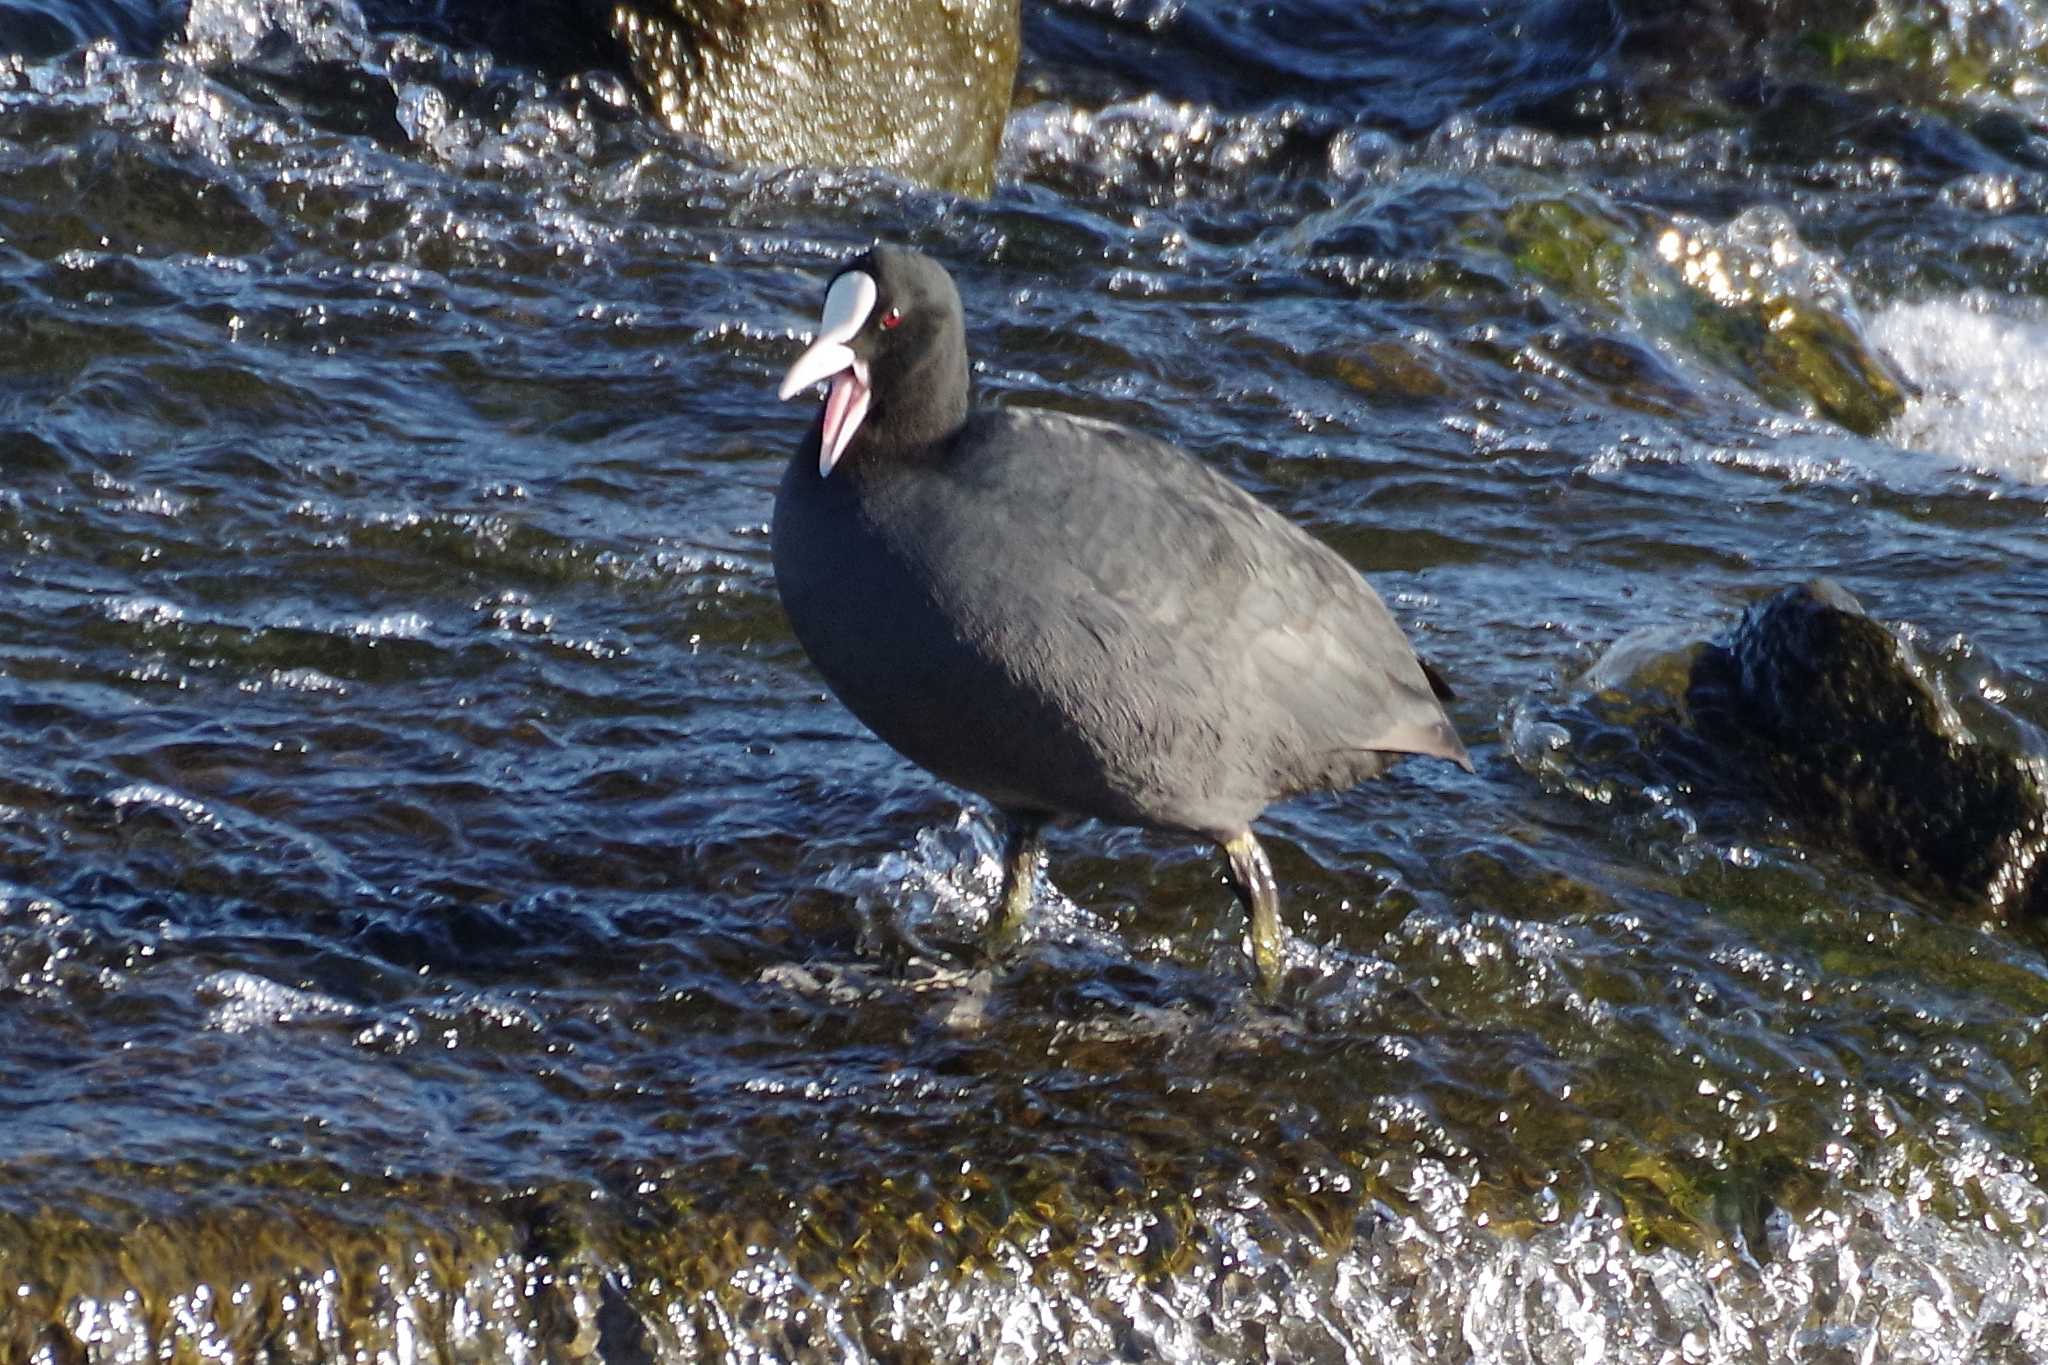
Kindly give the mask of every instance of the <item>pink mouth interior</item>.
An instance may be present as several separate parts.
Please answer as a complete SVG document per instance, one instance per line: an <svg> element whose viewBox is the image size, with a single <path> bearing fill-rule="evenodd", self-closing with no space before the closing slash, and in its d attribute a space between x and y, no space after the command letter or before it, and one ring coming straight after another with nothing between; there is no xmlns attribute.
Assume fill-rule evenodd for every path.
<svg viewBox="0 0 2048 1365"><path fill-rule="evenodd" d="M853 436L865 414L868 396L866 387L850 369L833 376L826 400L821 438L822 447L828 464L835 462Z"/></svg>

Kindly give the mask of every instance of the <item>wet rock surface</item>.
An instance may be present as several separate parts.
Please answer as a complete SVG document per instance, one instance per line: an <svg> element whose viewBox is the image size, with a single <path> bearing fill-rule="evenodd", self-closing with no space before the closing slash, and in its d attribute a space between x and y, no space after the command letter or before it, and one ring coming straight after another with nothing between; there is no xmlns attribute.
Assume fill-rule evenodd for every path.
<svg viewBox="0 0 2048 1365"><path fill-rule="evenodd" d="M1823 580L1785 590L1747 612L1730 640L1701 650L1685 699L1700 733L1752 773L1774 804L1816 831L1852 846L1887 870L1943 895L1982 907L1996 918L2037 918L2048 913L2048 796L2041 784L2041 763L1970 732L1913 651L1876 620L1839 584Z"/></svg>
<svg viewBox="0 0 2048 1365"><path fill-rule="evenodd" d="M1512 258L1520 277L1541 281L1575 306L1607 314L1617 332L1664 345L1775 405L1839 422L1854 431L1871 434L1902 412L1911 384L1888 357L1867 339L1846 292L1818 265L1819 278L1790 281L1813 270L1788 243L1784 218L1758 209L1716 229L1690 219L1647 220L1585 195L1519 200L1495 223L1476 224L1475 237ZM1610 367L1624 384L1635 378L1636 365Z"/></svg>
<svg viewBox="0 0 2048 1365"><path fill-rule="evenodd" d="M623 73L653 117L742 164L880 168L928 185L974 194L988 193L1010 100L1018 52L1018 0L779 0L769 3L639 0L626 4L528 0L508 6L442 2L423 15L417 5L365 5L372 23L418 30L463 46L481 45L513 62L557 75L575 75L597 67Z"/></svg>
<svg viewBox="0 0 2048 1365"><path fill-rule="evenodd" d="M694 134L735 159L750 164L879 167L928 185L980 195L991 189L1018 58L1018 0L784 0L780 3L693 3L612 7L610 23L625 49L632 75L663 122Z"/></svg>
<svg viewBox="0 0 2048 1365"><path fill-rule="evenodd" d="M1822 89L1881 94L1885 99L1941 102L1983 91L2006 93L2038 72L2048 41L2040 16L2028 10L1933 0L1818 0L1797 4L1708 3L1674 8L1638 0L1618 3L1622 50L1643 63L1670 73L1733 85L1764 83L1805 91L1809 105ZM1864 117L1884 117L1881 101L1862 104Z"/></svg>
<svg viewBox="0 0 2048 1365"><path fill-rule="evenodd" d="M592 0L515 0L505 5L452 0L367 0L359 7L290 0L265 6L203 0L159 6L132 0L67 0L54 4L0 4L0 46L31 56L50 57L98 39L111 39L132 53L156 53L167 40L193 45L230 30L242 85L356 131L395 141L401 134L394 120L364 114L391 97L376 75L351 64L263 71L260 35L294 24L360 23L370 34L408 33L579 85L604 72L624 79L637 107L674 131L700 139L725 158L749 166L875 167L939 189L987 194L1012 95L1019 43L1018 0L774 0L641 0L619 5Z"/></svg>

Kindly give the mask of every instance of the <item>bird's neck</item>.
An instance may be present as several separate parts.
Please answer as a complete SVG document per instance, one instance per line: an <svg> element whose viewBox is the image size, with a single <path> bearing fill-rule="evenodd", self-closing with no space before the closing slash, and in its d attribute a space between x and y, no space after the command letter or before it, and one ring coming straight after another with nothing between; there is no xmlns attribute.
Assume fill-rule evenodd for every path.
<svg viewBox="0 0 2048 1365"><path fill-rule="evenodd" d="M965 424L972 404L971 380L965 349L941 348L909 375L900 378L888 396L879 394L861 435L872 429L879 443L872 453L886 457L907 457L942 447Z"/></svg>

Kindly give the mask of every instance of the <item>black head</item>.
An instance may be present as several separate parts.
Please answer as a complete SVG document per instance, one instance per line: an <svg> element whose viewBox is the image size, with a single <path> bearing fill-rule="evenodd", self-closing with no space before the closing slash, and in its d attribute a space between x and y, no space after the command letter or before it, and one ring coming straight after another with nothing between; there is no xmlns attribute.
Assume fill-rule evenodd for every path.
<svg viewBox="0 0 2048 1365"><path fill-rule="evenodd" d="M849 450L883 453L926 445L946 437L966 420L969 385L961 305L952 279L936 261L908 249L879 246L849 262L829 284L816 340L788 371L779 393L783 400L818 382L830 380L820 427L819 472L825 476Z"/></svg>

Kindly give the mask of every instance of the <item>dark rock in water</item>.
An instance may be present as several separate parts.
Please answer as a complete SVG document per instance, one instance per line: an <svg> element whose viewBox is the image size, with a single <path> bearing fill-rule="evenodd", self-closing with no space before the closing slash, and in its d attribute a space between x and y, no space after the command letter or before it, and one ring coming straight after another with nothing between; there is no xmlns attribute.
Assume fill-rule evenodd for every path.
<svg viewBox="0 0 2048 1365"><path fill-rule="evenodd" d="M873 165L930 185L970 193L987 193L1011 97L1019 46L1019 0L625 0L521 0L509 4L459 0L367 0L363 8L372 25L420 32L453 46L482 46L506 60L560 76L600 67L628 74L652 112L675 130L703 138L725 155L747 164Z"/></svg>
<svg viewBox="0 0 2048 1365"><path fill-rule="evenodd" d="M1780 806L1813 829L1834 835L1925 888L1982 901L2002 920L2048 915L2048 797L2034 772L2011 753L1972 739L1927 680L1925 671L1907 648L1839 585L1820 580L1781 592L1748 612L1727 644L1708 646L1695 663L1687 699L1700 735L1739 759Z"/></svg>
<svg viewBox="0 0 2048 1365"><path fill-rule="evenodd" d="M1841 87L1883 90L1888 97L1936 101L2009 80L2033 60L2027 43L2002 14L1940 0L1896 7L1877 0L1799 0L1799 4L1752 0L1711 0L1704 4L1672 6L1649 0L1617 0L1622 55L1640 63L1665 65L1672 73L1722 81L1735 71L1773 81L1812 81Z"/></svg>
<svg viewBox="0 0 2048 1365"><path fill-rule="evenodd" d="M1841 160L1894 163L1891 173L1944 181L1972 173L2004 173L2048 165L2048 140L2019 111L2043 77L2044 47L2032 37L2024 6L1933 0L1898 6L1875 0L1713 0L1685 6L1646 0L1614 0L1549 25L1589 60L1554 83L1524 82L1491 102L1490 113L1569 137L1600 137L1624 130L1685 138L1706 122L1742 129L1745 165L1801 167Z"/></svg>

